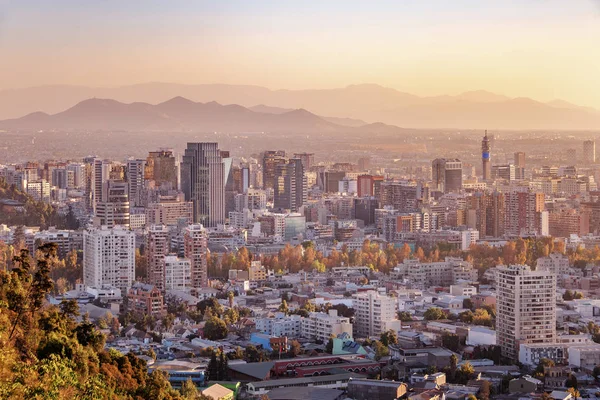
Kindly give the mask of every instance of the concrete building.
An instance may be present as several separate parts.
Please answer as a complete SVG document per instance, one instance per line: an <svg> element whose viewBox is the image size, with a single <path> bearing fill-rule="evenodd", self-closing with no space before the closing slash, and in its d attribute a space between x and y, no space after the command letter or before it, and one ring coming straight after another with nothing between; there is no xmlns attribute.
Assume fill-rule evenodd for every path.
<svg viewBox="0 0 600 400"><path fill-rule="evenodd" d="M207 255L207 233L204 227L200 224L193 224L184 229L184 257L190 260L191 276L191 287L194 289L200 289L208 286Z"/></svg>
<svg viewBox="0 0 600 400"><path fill-rule="evenodd" d="M352 336L352 325L349 318L338 316L336 309L330 309L328 313L316 312L311 312L308 317L302 319L302 323L301 334L303 337L315 340L319 340L326 343L332 335L336 336L342 333L345 333Z"/></svg>
<svg viewBox="0 0 600 400"><path fill-rule="evenodd" d="M440 191L446 193L460 191L462 188L462 162L457 159L451 159L439 158L432 161L432 177L434 190Z"/></svg>
<svg viewBox="0 0 600 400"><path fill-rule="evenodd" d="M147 239L146 243L147 269L148 280L150 284L155 286L160 291L166 290L165 281L165 256L170 252L169 231L165 225L151 225L148 229Z"/></svg>
<svg viewBox="0 0 600 400"><path fill-rule="evenodd" d="M292 212L297 212L307 200L306 178L304 174L304 170L301 159L288 159L290 160L280 161L275 165L274 186L274 206L276 209L289 210Z"/></svg>
<svg viewBox="0 0 600 400"><path fill-rule="evenodd" d="M191 288L191 264L189 259L185 258L180 258L173 254L171 254L164 257L165 287L165 290L171 290L184 291Z"/></svg>
<svg viewBox="0 0 600 400"><path fill-rule="evenodd" d="M83 250L83 285L94 287L101 287L106 284L119 288L125 294L135 279L135 233L121 227L109 228L104 227L100 228L91 228L84 231Z"/></svg>
<svg viewBox="0 0 600 400"><path fill-rule="evenodd" d="M225 178L225 167L222 156L217 143L188 143L181 165L181 188L185 195L185 200L193 202L193 221L208 227L214 227L225 222Z"/></svg>
<svg viewBox="0 0 600 400"><path fill-rule="evenodd" d="M141 159L134 159L132 158L127 160L126 165L126 176L128 184L128 193L129 201L132 207L142 207L145 205L143 199L144 180L145 164L145 160Z"/></svg>
<svg viewBox="0 0 600 400"><path fill-rule="evenodd" d="M364 175L359 175L357 178L357 189L358 197L373 196L379 199L381 184L384 180L384 176Z"/></svg>
<svg viewBox="0 0 600 400"><path fill-rule="evenodd" d="M134 310L140 313L157 316L161 315L165 311L164 304L164 299L159 289L152 285L137 282L128 290L128 301L130 309Z"/></svg>
<svg viewBox="0 0 600 400"><path fill-rule="evenodd" d="M96 203L95 218L95 225L100 226L107 226L110 228L115 226L130 227L130 213L129 186L126 181L109 179L103 185L102 200Z"/></svg>
<svg viewBox="0 0 600 400"><path fill-rule="evenodd" d="M155 224L163 224L169 226L175 226L179 224L191 224L193 221L193 202L184 200L183 196L159 196L158 202L154 203L150 203L146 209L146 222L148 225Z"/></svg>
<svg viewBox="0 0 600 400"><path fill-rule="evenodd" d="M145 165L145 179L154 181L155 186L167 190L174 190L178 189L178 170L176 161L172 149L163 149L161 150L149 152Z"/></svg>
<svg viewBox="0 0 600 400"><path fill-rule="evenodd" d="M555 252L546 257L541 257L537 259L537 264L536 271L545 271L558 276L559 275L568 274L570 268L569 259L566 255L556 252Z"/></svg>
<svg viewBox="0 0 600 400"><path fill-rule="evenodd" d="M353 307L356 311L355 316L354 328L355 336L360 337L379 336L382 332L386 331L386 324L396 319L396 302L394 298L379 294L375 291L369 291L365 292L360 292L353 295Z"/></svg>
<svg viewBox="0 0 600 400"><path fill-rule="evenodd" d="M505 226L505 233L516 236L532 234L538 234L543 235L544 228L543 213L545 209L545 196L543 192L521 191L512 191L505 194L506 199ZM546 230L548 221L546 219Z"/></svg>
<svg viewBox="0 0 600 400"><path fill-rule="evenodd" d="M407 392L407 386L405 383L392 381L365 379L351 379L348 383L347 393L350 398L357 400L382 400L397 399L403 397Z"/></svg>
<svg viewBox="0 0 600 400"><path fill-rule="evenodd" d="M394 274L399 277L403 277L412 288L423 289L433 286L449 287L462 281L467 282L478 282L478 273L469 262L465 261L460 258L450 257L446 257L444 261L440 262L422 263L417 259L405 259L403 263L394 268Z"/></svg>
<svg viewBox="0 0 600 400"><path fill-rule="evenodd" d="M530 267L525 265L497 266L497 320L496 325L498 344L501 348L502 355L512 360L518 361L519 345L523 343L554 343L556 338L556 275L545 271L532 271Z"/></svg>

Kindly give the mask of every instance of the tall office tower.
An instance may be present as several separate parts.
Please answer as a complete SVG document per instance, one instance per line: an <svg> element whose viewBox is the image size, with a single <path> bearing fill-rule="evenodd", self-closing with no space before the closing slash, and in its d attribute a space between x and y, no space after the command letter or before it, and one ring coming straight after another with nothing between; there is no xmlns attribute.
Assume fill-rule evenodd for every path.
<svg viewBox="0 0 600 400"><path fill-rule="evenodd" d="M530 267L525 265L497 266L497 313L496 324L497 344L501 349L502 356L514 361L518 360L520 344L553 344L556 339L556 275L545 271L532 271Z"/></svg>
<svg viewBox="0 0 600 400"><path fill-rule="evenodd" d="M294 153L293 159L294 158L296 158L301 160L305 172L310 170L310 169L314 164L314 154L312 153Z"/></svg>
<svg viewBox="0 0 600 400"><path fill-rule="evenodd" d="M241 179L241 193L246 193L251 186L251 167L247 164L245 164L240 167Z"/></svg>
<svg viewBox="0 0 600 400"><path fill-rule="evenodd" d="M134 207L141 207L145 205L142 201L142 195L144 184L144 176L145 160L137 159L128 159L126 167L126 176L129 186L129 198L130 204Z"/></svg>
<svg viewBox="0 0 600 400"><path fill-rule="evenodd" d="M505 217L505 234L517 236L531 234L544 234L544 223L545 197L544 193L539 192L521 191L512 191L505 194L505 202L506 206Z"/></svg>
<svg viewBox="0 0 600 400"><path fill-rule="evenodd" d="M85 164L77 163L72 163L67 165L67 171L71 171L73 174L73 188L81 189L85 187Z"/></svg>
<svg viewBox="0 0 600 400"><path fill-rule="evenodd" d="M88 286L97 287L104 285L110 285L120 288L124 293L130 287L135 279L135 233L120 227L114 228L92 228L84 231L83 246L83 283Z"/></svg>
<svg viewBox="0 0 600 400"><path fill-rule="evenodd" d="M595 163L596 159L596 150L595 141L591 140L588 140L583 142L583 162L587 164L591 164Z"/></svg>
<svg viewBox="0 0 600 400"><path fill-rule="evenodd" d="M526 160L525 158L526 156L524 152L515 152L514 155L514 165L517 167L525 167Z"/></svg>
<svg viewBox="0 0 600 400"><path fill-rule="evenodd" d="M145 170L144 174L146 180L153 180L156 186L162 188L169 190L174 190L178 189L178 170L176 161L172 149L161 149L161 150L150 152L146 160Z"/></svg>
<svg viewBox="0 0 600 400"><path fill-rule="evenodd" d="M353 295L353 308L356 310L354 323L355 337L361 337L378 336L387 330L386 323L396 319L396 302L394 298L379 294L375 291L359 292Z"/></svg>
<svg viewBox="0 0 600 400"><path fill-rule="evenodd" d="M303 165L301 159L289 159L291 160L279 162L275 167L274 207L276 208L289 210L293 212L297 212L307 199L306 180Z"/></svg>
<svg viewBox="0 0 600 400"><path fill-rule="evenodd" d="M169 231L165 225L151 225L148 231L146 246L148 282L160 290L165 290L165 258L169 253Z"/></svg>
<svg viewBox="0 0 600 400"><path fill-rule="evenodd" d="M479 231L480 237L500 237L504 235L505 213L505 201L504 194L500 192L485 193L483 192L478 192L467 198L467 204L466 219L467 227Z"/></svg>
<svg viewBox="0 0 600 400"><path fill-rule="evenodd" d="M203 288L208 286L207 255L207 233L204 227L200 224L193 224L184 229L184 257L190 260L191 268L191 284L192 288L197 289Z"/></svg>
<svg viewBox="0 0 600 400"><path fill-rule="evenodd" d="M378 200L374 197L365 197L353 198L353 213L352 218L363 221L365 226L374 225L375 223L375 211L378 207Z"/></svg>
<svg viewBox="0 0 600 400"><path fill-rule="evenodd" d="M449 159L439 158L432 161L432 176L434 188L439 191L446 193L460 191L462 188L462 162L457 159Z"/></svg>
<svg viewBox="0 0 600 400"><path fill-rule="evenodd" d="M383 182L381 185L380 202L381 206L389 206L401 213L408 212L415 212L429 196L428 189L419 182L411 181L404 181L402 182Z"/></svg>
<svg viewBox="0 0 600 400"><path fill-rule="evenodd" d="M225 166L217 143L188 143L181 165L181 186L187 201L192 201L194 222L199 223L207 227L214 227L225 222Z"/></svg>
<svg viewBox="0 0 600 400"><path fill-rule="evenodd" d="M275 166L286 159L285 151L281 150L275 151L265 151L262 156L263 187L265 189L275 189Z"/></svg>
<svg viewBox="0 0 600 400"><path fill-rule="evenodd" d="M503 179L508 181L512 181L517 179L517 170L514 164L504 164L502 165L496 165L492 166L491 171L491 175L492 179Z"/></svg>
<svg viewBox="0 0 600 400"><path fill-rule="evenodd" d="M90 191L92 208L95 213L96 209L96 204L102 201L102 195L104 183L109 180L110 170L110 162L106 160L102 160L97 158L92 159L91 184Z"/></svg>
<svg viewBox="0 0 600 400"><path fill-rule="evenodd" d="M491 166L490 162L491 142L490 138L489 138L486 129L485 135L482 141L482 158L483 176L483 180L487 180L491 179Z"/></svg>
<svg viewBox="0 0 600 400"><path fill-rule="evenodd" d="M381 184L384 180L384 176L362 175L357 176L357 191L358 197L373 196L378 198L380 194Z"/></svg>
<svg viewBox="0 0 600 400"><path fill-rule="evenodd" d="M52 186L55 186L61 189L66 189L68 186L68 170L65 168L53 168L52 171L51 180Z"/></svg>
<svg viewBox="0 0 600 400"><path fill-rule="evenodd" d="M96 225L104 225L110 228L119 225L129 229L130 225L130 208L128 183L124 181L111 179L105 182L103 186L102 201L96 204L96 208L95 219Z"/></svg>

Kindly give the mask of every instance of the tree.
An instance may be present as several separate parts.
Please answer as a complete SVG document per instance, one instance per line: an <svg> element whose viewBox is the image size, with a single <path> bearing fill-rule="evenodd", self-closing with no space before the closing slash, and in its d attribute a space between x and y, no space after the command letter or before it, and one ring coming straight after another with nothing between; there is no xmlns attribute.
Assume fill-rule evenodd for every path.
<svg viewBox="0 0 600 400"><path fill-rule="evenodd" d="M374 341L372 345L372 347L375 353L375 358L376 360L380 360L381 358L389 355L389 348L386 346L380 341Z"/></svg>
<svg viewBox="0 0 600 400"><path fill-rule="evenodd" d="M403 322L409 322L413 320L412 315L410 312L406 311L399 311L397 315L398 315L398 319Z"/></svg>
<svg viewBox="0 0 600 400"><path fill-rule="evenodd" d="M490 399L491 391L491 384L488 380L483 380L480 387L479 392L479 400L488 400Z"/></svg>
<svg viewBox="0 0 600 400"><path fill-rule="evenodd" d="M583 293L581 292L575 292L573 296L573 299L577 300L579 299L583 299L584 297Z"/></svg>
<svg viewBox="0 0 600 400"><path fill-rule="evenodd" d="M283 299L278 309L279 312L283 312L286 316L289 312L289 308L285 299Z"/></svg>
<svg viewBox="0 0 600 400"><path fill-rule="evenodd" d="M298 355L302 354L302 347L300 343L296 340L291 340L288 352L288 356L291 358L297 357Z"/></svg>
<svg viewBox="0 0 600 400"><path fill-rule="evenodd" d="M245 359L248 363L257 362L267 361L269 359L268 358L264 352L258 349L253 345L248 345L245 350Z"/></svg>
<svg viewBox="0 0 600 400"><path fill-rule="evenodd" d="M465 298L463 301L463 308L470 310L472 310L474 309L474 305L471 299L469 298Z"/></svg>
<svg viewBox="0 0 600 400"><path fill-rule="evenodd" d="M455 353L450 356L449 374L449 378L450 382L454 382L456 378L458 361L458 358Z"/></svg>
<svg viewBox="0 0 600 400"><path fill-rule="evenodd" d="M425 311L424 316L425 320L431 321L432 320L439 320L445 318L445 314L443 310L440 308L434 307L430 307L429 309Z"/></svg>
<svg viewBox="0 0 600 400"><path fill-rule="evenodd" d="M454 352L456 352L459 350L460 342L458 335L449 333L444 333L442 336L442 346Z"/></svg>
<svg viewBox="0 0 600 400"><path fill-rule="evenodd" d="M570 301L574 299L573 292L572 294L571 290L567 289L563 295L563 300L568 301Z"/></svg>
<svg viewBox="0 0 600 400"><path fill-rule="evenodd" d="M162 318L161 322L166 331L170 331L173 326L173 324L175 320L175 315L171 314L172 313L168 313Z"/></svg>
<svg viewBox="0 0 600 400"><path fill-rule="evenodd" d="M387 347L391 344L396 344L398 343L398 339L397 334L395 331L390 329L390 330L383 332L380 337L380 340L383 345Z"/></svg>
<svg viewBox="0 0 600 400"><path fill-rule="evenodd" d="M229 333L226 325L224 321L214 315L213 317L209 318L206 323L203 330L205 338L212 340L219 340L225 338Z"/></svg>
<svg viewBox="0 0 600 400"><path fill-rule="evenodd" d="M181 395L187 400L196 400L199 394L199 392L195 384L192 382L191 378L188 378L187 380L183 382L180 391Z"/></svg>
<svg viewBox="0 0 600 400"><path fill-rule="evenodd" d="M545 368L553 367L555 366L555 362L550 359L546 358L541 358L534 372L538 376L539 376L543 377L544 375Z"/></svg>
<svg viewBox="0 0 600 400"><path fill-rule="evenodd" d="M332 337L330 337L326 346L326 350L325 351L330 354L334 353L333 352L334 342Z"/></svg>
<svg viewBox="0 0 600 400"><path fill-rule="evenodd" d="M570 374L570 375L567 380L566 379L565 385L567 388L571 388L578 389L578 382L576 376L572 374ZM577 395L576 397L578 397Z"/></svg>
<svg viewBox="0 0 600 400"><path fill-rule="evenodd" d="M579 391L574 387L569 387L567 390L568 394L569 392L573 398L577 399L581 397L581 395Z"/></svg>

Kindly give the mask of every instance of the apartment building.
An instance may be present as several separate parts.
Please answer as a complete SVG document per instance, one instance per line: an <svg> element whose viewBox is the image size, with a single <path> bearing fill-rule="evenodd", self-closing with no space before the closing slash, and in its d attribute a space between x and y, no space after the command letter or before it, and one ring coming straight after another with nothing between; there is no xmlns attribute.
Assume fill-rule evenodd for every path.
<svg viewBox="0 0 600 400"><path fill-rule="evenodd" d="M396 302L394 298L379 294L375 290L353 294L353 306L355 310L354 332L356 337L361 337L378 336L385 331L388 323L396 319Z"/></svg>
<svg viewBox="0 0 600 400"><path fill-rule="evenodd" d="M349 318L338 316L337 310L331 309L328 313L316 312L311 312L308 317L302 319L302 324L301 335L303 337L315 340L319 340L326 343L332 335L336 336L342 333L346 333L351 336L353 328Z"/></svg>

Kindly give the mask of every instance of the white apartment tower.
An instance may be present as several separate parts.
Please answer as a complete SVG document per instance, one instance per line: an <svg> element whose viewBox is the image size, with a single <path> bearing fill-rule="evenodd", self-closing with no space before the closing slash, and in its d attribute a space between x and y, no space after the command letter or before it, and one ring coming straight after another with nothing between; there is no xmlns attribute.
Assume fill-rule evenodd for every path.
<svg viewBox="0 0 600 400"><path fill-rule="evenodd" d="M526 265L497 266L497 317L496 321L497 343L501 348L502 355L512 360L518 360L519 344L535 344L554 343L556 339L556 275L546 271L532 271L530 267Z"/></svg>
<svg viewBox="0 0 600 400"><path fill-rule="evenodd" d="M207 255L207 233L202 224L193 224L184 229L184 257L190 260L191 274L191 287L194 289L200 289L208 286Z"/></svg>
<svg viewBox="0 0 600 400"><path fill-rule="evenodd" d="M191 267L190 260L184 258L180 258L172 254L164 257L165 285L165 290L173 290L184 291L191 287Z"/></svg>
<svg viewBox="0 0 600 400"><path fill-rule="evenodd" d="M83 285L99 288L103 285L110 285L120 289L125 294L135 279L135 233L118 226L111 229L102 227L100 228L91 228L84 231L83 250Z"/></svg>
<svg viewBox="0 0 600 400"><path fill-rule="evenodd" d="M353 295L353 306L356 311L354 325L355 337L360 337L379 336L382 332L386 331L386 323L396 319L396 302L394 298L379 294L375 291L360 292Z"/></svg>
<svg viewBox="0 0 600 400"><path fill-rule="evenodd" d="M165 257L169 252L169 231L165 225L151 225L148 230L147 240L146 245L148 281L158 289L162 291L166 289L165 284Z"/></svg>

